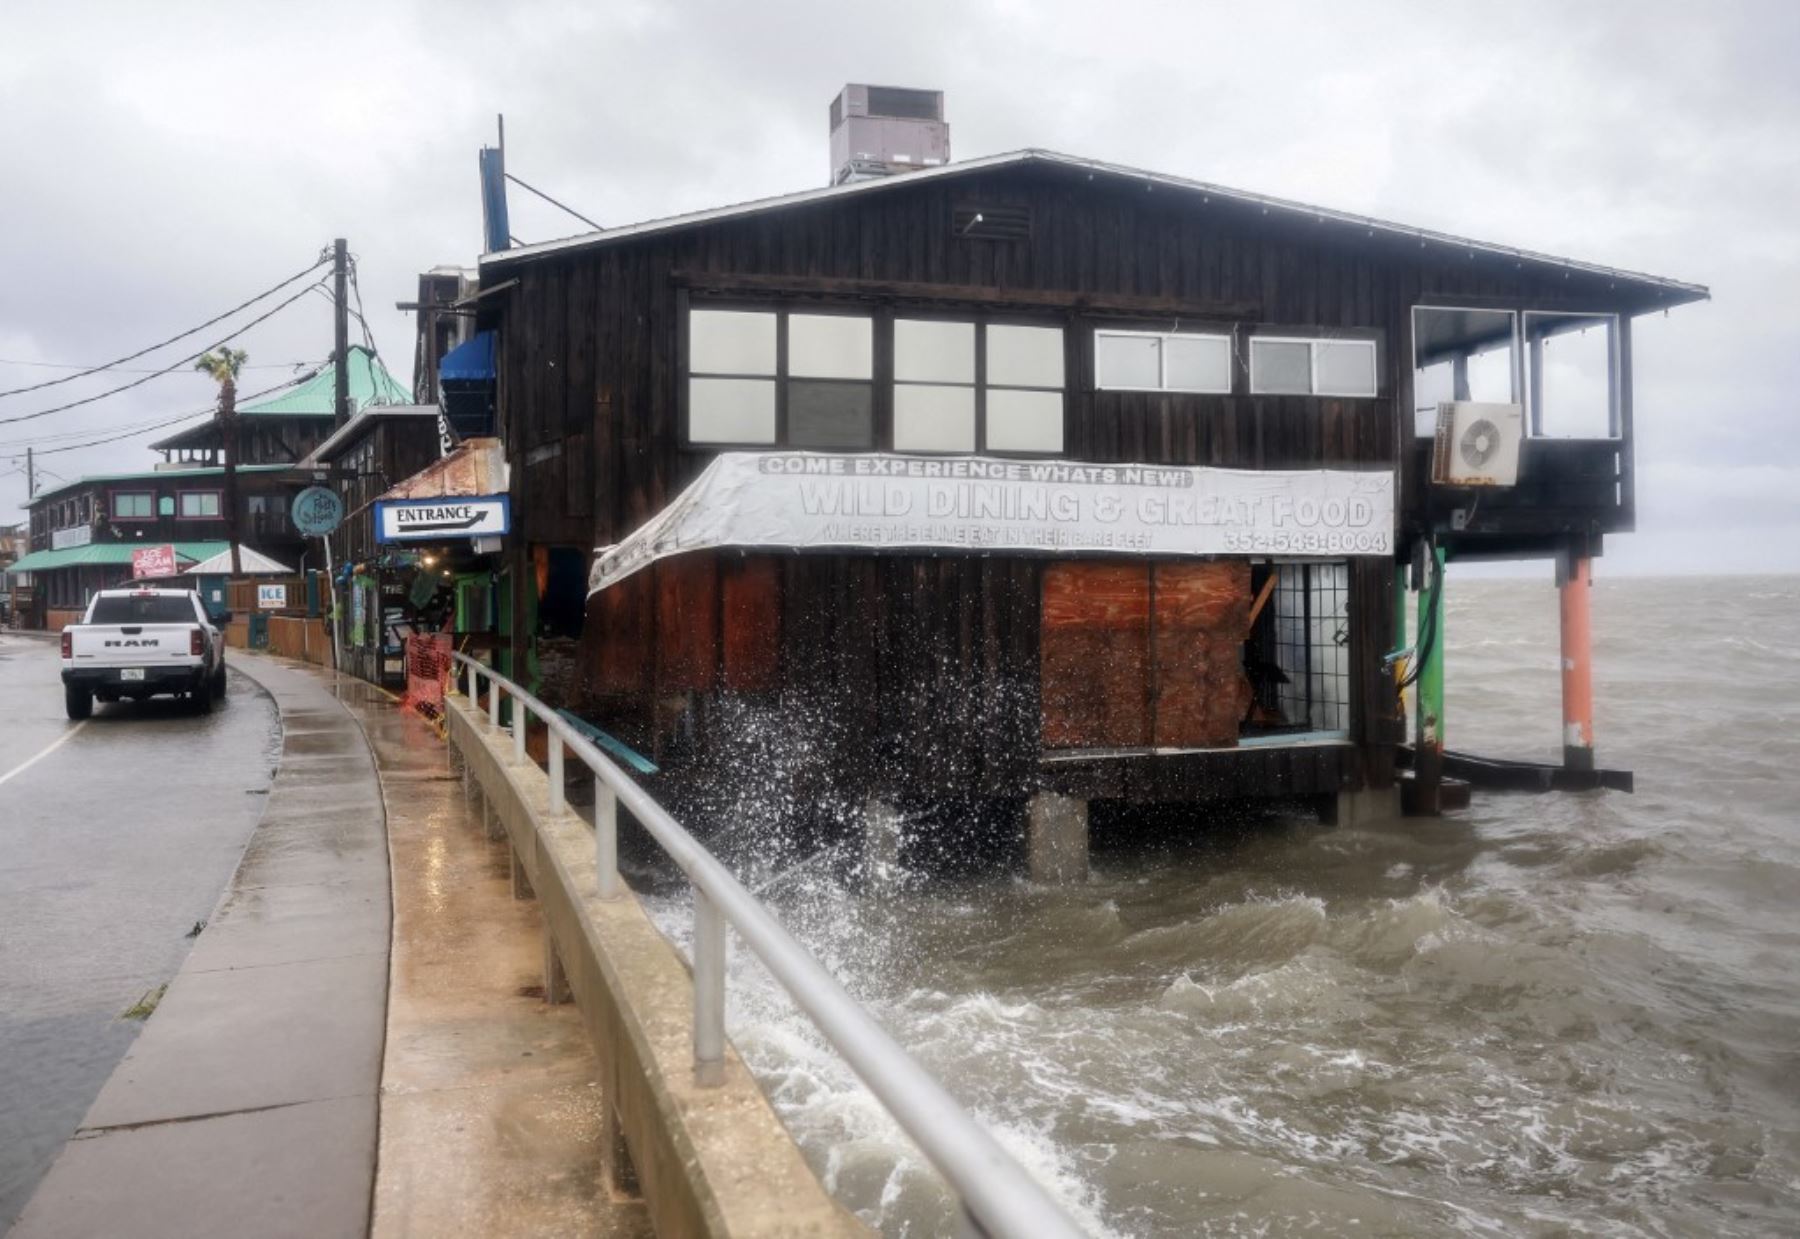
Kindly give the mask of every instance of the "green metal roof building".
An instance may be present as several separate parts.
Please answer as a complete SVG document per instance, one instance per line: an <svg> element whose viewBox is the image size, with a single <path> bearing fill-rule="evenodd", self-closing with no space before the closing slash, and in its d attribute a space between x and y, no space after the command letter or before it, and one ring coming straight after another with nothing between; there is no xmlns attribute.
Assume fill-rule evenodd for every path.
<svg viewBox="0 0 1800 1239"><path fill-rule="evenodd" d="M334 424L336 364L327 363L286 390L267 398L238 405L239 457L244 464L292 463L304 457L331 433ZM413 393L389 372L378 356L358 344L347 351L348 388L352 415L367 407L411 403ZM223 448L219 422L211 418L149 445L170 460L215 465Z"/></svg>

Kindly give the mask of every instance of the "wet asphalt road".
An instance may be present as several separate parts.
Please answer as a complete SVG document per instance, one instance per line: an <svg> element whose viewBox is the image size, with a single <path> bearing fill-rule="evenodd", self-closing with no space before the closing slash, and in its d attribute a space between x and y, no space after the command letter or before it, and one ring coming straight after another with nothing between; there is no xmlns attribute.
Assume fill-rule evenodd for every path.
<svg viewBox="0 0 1800 1239"><path fill-rule="evenodd" d="M65 719L56 643L0 633L0 1234L8 1229L141 1026L119 1015L176 973L192 944L188 932L212 912L263 809L281 742L273 702L250 681L232 671L228 695L210 716L196 716L173 698L100 706L80 729Z"/></svg>

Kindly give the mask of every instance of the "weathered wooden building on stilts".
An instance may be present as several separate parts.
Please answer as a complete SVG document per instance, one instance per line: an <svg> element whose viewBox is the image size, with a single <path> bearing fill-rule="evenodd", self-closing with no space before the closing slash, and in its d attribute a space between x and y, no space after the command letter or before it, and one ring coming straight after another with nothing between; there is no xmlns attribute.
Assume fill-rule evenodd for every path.
<svg viewBox="0 0 1800 1239"><path fill-rule="evenodd" d="M948 163L940 95L852 87L832 105L837 183L811 191L486 254L482 260L477 327L496 338L497 420L512 469L512 579L514 658L529 657L530 608L580 606L551 581L588 580L579 665L563 704L676 777L704 772L783 781L782 794L896 811L933 796L979 797L1019 807L1039 873L1081 869L1086 802L1308 798L1337 813L1390 810L1410 729L1429 778L1438 741L1430 696L1409 730L1396 678L1419 665L1429 685L1441 613L1404 658L1407 587L1440 610L1442 557L1556 557L1578 591L1606 535L1633 526L1631 318L1707 296L1701 287L1497 246L1193 181L1035 150ZM749 768L771 728L802 739L805 758ZM1571 717L1569 763L1591 763L1591 718Z"/></svg>

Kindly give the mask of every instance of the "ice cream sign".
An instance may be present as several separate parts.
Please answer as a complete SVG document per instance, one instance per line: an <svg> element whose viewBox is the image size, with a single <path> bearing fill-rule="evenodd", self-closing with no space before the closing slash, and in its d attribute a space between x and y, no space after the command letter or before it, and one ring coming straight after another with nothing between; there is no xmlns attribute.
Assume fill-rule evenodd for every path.
<svg viewBox="0 0 1800 1239"><path fill-rule="evenodd" d="M510 529L509 499L504 495L418 500L381 500L376 505L377 537L379 542L436 541L505 535Z"/></svg>

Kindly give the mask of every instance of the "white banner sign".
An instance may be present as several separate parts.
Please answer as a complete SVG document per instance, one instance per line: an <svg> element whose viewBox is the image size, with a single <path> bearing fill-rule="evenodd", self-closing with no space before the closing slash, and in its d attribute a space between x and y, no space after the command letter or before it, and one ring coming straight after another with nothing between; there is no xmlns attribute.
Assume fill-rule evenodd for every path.
<svg viewBox="0 0 1800 1239"><path fill-rule="evenodd" d="M53 531L51 535L51 548L57 550L90 545L92 541L92 526L80 525Z"/></svg>
<svg viewBox="0 0 1800 1239"><path fill-rule="evenodd" d="M287 605L287 586L283 584L259 584L257 588L257 603L259 609L285 609Z"/></svg>
<svg viewBox="0 0 1800 1239"><path fill-rule="evenodd" d="M381 500L377 502L377 541L384 542L419 540L441 541L450 539L502 535L509 531L509 500L505 495L447 498L423 500Z"/></svg>
<svg viewBox="0 0 1800 1239"><path fill-rule="evenodd" d="M590 574L590 595L659 559L687 551L723 547L906 549L1191 555L1334 557L1393 554L1394 478L1390 471L1248 471L1176 466L1113 465L983 458L807 453L725 453L654 520L597 557Z"/></svg>

